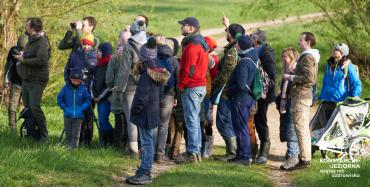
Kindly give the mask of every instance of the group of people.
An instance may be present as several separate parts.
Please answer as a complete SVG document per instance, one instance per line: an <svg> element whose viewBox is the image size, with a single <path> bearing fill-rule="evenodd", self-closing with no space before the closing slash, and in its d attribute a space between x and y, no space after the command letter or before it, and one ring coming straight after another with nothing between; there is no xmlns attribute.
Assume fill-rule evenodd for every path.
<svg viewBox="0 0 370 187"><path fill-rule="evenodd" d="M57 96L58 105L64 112L64 122L65 142L67 147L73 149L78 147L81 133L94 117L94 109L97 105L100 143L104 146L113 146L135 158L141 158L140 165L134 176L126 178L129 184L147 184L151 182L151 173L153 161L162 162L171 159L178 163L198 163L212 154L213 134L212 128L215 124L226 144L226 162L245 165L266 163L271 144L267 119L268 106L274 101L280 114L280 139L287 142L286 160L280 169L287 170L309 167L311 158L311 140L309 128L309 109L316 97L317 81L320 57L319 51L313 48L317 42L312 32L303 32L299 37L300 56L295 48L287 47L282 52L281 58L283 62L281 84L279 90L274 50L268 45L265 32L259 29L248 35L242 25L234 23L230 25L227 16L222 18L228 43L219 59L215 51L217 44L213 38L201 35L199 21L194 17L189 17L179 22L184 39L179 43L175 38L165 37L159 34L152 34L147 31L149 20L145 15L139 15L119 35L118 44L114 49L109 42L101 43L94 31L98 21L93 17L84 17L81 21L73 22L58 46L60 50L72 49L64 70L65 85ZM16 132L16 110L21 92L25 108L30 109L41 134L40 141L47 141L48 135L45 116L40 106L43 91L49 79L49 60L51 47L44 32L40 18L29 18L26 22L25 32L27 36L21 36L16 46L10 50L5 69L5 82L10 86L9 125L11 131ZM349 96L356 97L361 96L361 84L357 68L348 58L349 50L348 46L342 43L334 46L332 54L326 66L320 98L327 105L334 105ZM183 136L186 141L186 153L180 154L180 144ZM109 120L109 116L112 111L116 120L113 127ZM257 84L261 85L260 95L256 95ZM261 142L258 146L255 129ZM181 57L176 56L181 48Z"/></svg>

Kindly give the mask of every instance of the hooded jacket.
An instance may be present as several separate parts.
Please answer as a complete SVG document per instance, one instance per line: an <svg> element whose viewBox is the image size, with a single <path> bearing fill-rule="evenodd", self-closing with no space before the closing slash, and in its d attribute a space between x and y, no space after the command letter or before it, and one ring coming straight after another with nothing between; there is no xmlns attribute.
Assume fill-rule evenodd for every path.
<svg viewBox="0 0 370 187"><path fill-rule="evenodd" d="M65 85L60 92L57 97L58 106L64 111L64 117L69 118L76 118L83 119L84 117L84 111L88 109L89 106L90 108L91 97L87 90L85 85L84 84L80 84L77 88L74 88L69 81Z"/></svg>
<svg viewBox="0 0 370 187"><path fill-rule="evenodd" d="M314 83L315 85L317 81L318 69L318 64L320 59L320 55L318 50L316 49L310 49L303 52L298 59L297 65L295 70L295 74L292 79L293 83L293 87L290 96L291 98L300 99L312 99L313 97L313 89Z"/></svg>
<svg viewBox="0 0 370 187"><path fill-rule="evenodd" d="M340 65L335 65L335 67L331 68L329 62L326 66L326 68L322 84L322 88L321 93L319 99L323 101L338 102L344 101L348 97L360 97L362 89L361 82L359 78L358 73L354 65L349 60Z"/></svg>
<svg viewBox="0 0 370 187"><path fill-rule="evenodd" d="M169 78L171 74L167 70L163 71L156 71L156 69L148 69L141 74L135 94L132 105L131 110L131 115L130 119L132 123L142 128L152 129L158 126L160 122L160 103L161 93Z"/></svg>
<svg viewBox="0 0 370 187"><path fill-rule="evenodd" d="M182 88L191 88L201 86L206 86L206 74L208 69L209 59L208 51L209 49L205 39L201 36L199 32L194 32L188 36L183 39L182 44L183 49L182 54L180 61L179 81L177 87Z"/></svg>

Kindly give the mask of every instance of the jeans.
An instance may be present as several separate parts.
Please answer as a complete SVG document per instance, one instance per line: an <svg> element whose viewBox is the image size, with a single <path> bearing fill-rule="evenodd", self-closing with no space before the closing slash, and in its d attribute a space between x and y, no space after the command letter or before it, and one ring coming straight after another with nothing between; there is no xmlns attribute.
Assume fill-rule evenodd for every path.
<svg viewBox="0 0 370 187"><path fill-rule="evenodd" d="M298 158L299 152L299 147L298 142L292 142L288 141L287 144L287 149L288 147L286 154L287 156L291 157Z"/></svg>
<svg viewBox="0 0 370 187"><path fill-rule="evenodd" d="M236 157L240 159L247 160L249 160L251 155L251 148L248 124L250 114L250 110L253 103L253 101L240 101L235 100L231 101L231 108L232 122L236 136L237 144Z"/></svg>
<svg viewBox="0 0 370 187"><path fill-rule="evenodd" d="M216 126L221 136L225 139L235 137L235 133L232 125L230 107L229 108L230 103L230 100L220 99L220 101L218 105L216 119Z"/></svg>
<svg viewBox="0 0 370 187"><path fill-rule="evenodd" d="M160 122L159 126L153 129L153 135L155 152L161 154L165 154L165 150L167 137L168 133L169 123L173 107L174 101L174 96L169 95L165 95L160 104Z"/></svg>
<svg viewBox="0 0 370 187"><path fill-rule="evenodd" d="M131 122L130 119L131 108L133 100L135 93L135 91L125 91L123 97L124 112L126 117L128 134L129 138L130 145L129 146L132 151L137 152L138 152L138 127Z"/></svg>
<svg viewBox="0 0 370 187"><path fill-rule="evenodd" d="M106 132L112 130L113 128L109 121L109 117L111 109L111 106L109 101L102 101L104 102L99 102L97 106L98 114L98 118L100 127L99 131L104 132Z"/></svg>
<svg viewBox="0 0 370 187"><path fill-rule="evenodd" d="M140 170L144 172L151 172L152 168L154 154L153 139L153 129L143 128L139 127L140 136L141 146L141 162L139 167L139 171Z"/></svg>
<svg viewBox="0 0 370 187"><path fill-rule="evenodd" d="M200 116L201 104L205 96L206 92L206 86L201 86L203 87L186 88L181 96L184 113L186 129L187 131L187 145L186 147L187 153L192 154L196 154L200 155L201 153L201 137Z"/></svg>

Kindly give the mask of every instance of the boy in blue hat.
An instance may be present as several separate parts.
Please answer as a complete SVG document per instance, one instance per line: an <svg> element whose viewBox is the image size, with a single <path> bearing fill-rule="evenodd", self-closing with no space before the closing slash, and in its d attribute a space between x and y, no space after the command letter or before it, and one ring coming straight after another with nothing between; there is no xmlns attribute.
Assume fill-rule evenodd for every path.
<svg viewBox="0 0 370 187"><path fill-rule="evenodd" d="M58 105L64 112L64 123L65 139L67 147L73 149L77 148L79 143L80 133L82 121L84 118L84 112L90 107L91 101L91 97L86 87L82 82L83 75L81 69L71 69L69 75L69 79L58 95L57 98Z"/></svg>

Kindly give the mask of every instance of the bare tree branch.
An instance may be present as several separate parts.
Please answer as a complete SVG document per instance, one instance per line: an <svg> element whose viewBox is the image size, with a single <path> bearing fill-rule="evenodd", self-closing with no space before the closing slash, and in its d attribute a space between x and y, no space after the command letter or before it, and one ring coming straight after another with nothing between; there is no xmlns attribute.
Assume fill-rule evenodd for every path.
<svg viewBox="0 0 370 187"><path fill-rule="evenodd" d="M53 14L41 15L41 17L51 17L49 16L58 17L64 15L72 11L77 8L90 4L97 2L99 0L90 0L92 1L85 2L72 7L72 8L69 9L61 13L55 14Z"/></svg>
<svg viewBox="0 0 370 187"><path fill-rule="evenodd" d="M352 4L354 7L356 11L356 12L358 15L362 23L363 24L366 31L370 36L370 32L368 27L368 23L369 23L366 19L366 15L364 18L362 15L358 7L356 2L354 1L356 0L352 0Z"/></svg>

